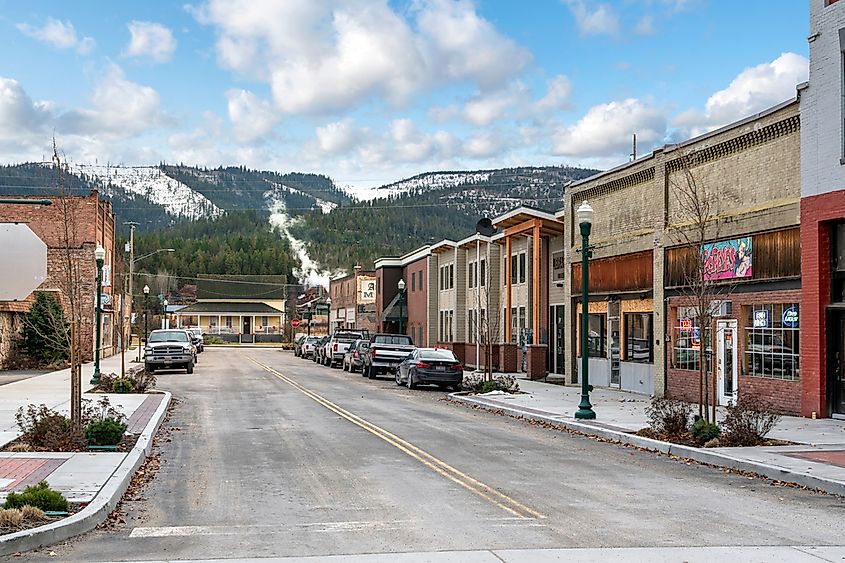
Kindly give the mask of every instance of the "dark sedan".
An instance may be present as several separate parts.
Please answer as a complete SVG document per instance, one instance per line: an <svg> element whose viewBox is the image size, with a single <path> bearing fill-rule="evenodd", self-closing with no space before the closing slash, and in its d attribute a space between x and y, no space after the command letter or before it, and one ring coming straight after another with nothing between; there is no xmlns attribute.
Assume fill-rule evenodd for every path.
<svg viewBox="0 0 845 563"><path fill-rule="evenodd" d="M463 367L451 350L432 348L419 348L410 353L407 358L400 363L396 373L396 381L397 385L407 384L410 390L420 385L438 385L442 390L450 386L457 391L461 389L463 378Z"/></svg>
<svg viewBox="0 0 845 563"><path fill-rule="evenodd" d="M359 339L350 344L344 355L342 366L344 371L354 372L359 369L362 369L362 354L369 346L369 340Z"/></svg>

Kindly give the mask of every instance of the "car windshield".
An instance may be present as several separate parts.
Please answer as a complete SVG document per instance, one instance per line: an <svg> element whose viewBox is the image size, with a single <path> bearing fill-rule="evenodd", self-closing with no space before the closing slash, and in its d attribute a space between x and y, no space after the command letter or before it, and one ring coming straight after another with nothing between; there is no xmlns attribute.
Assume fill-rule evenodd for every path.
<svg viewBox="0 0 845 563"><path fill-rule="evenodd" d="M361 338L361 334L357 333L336 333L333 337L337 340L347 341L351 342Z"/></svg>
<svg viewBox="0 0 845 563"><path fill-rule="evenodd" d="M149 342L153 343L158 342L189 342L187 332L181 331L157 331L150 334Z"/></svg>
<svg viewBox="0 0 845 563"><path fill-rule="evenodd" d="M457 362L457 359L451 350L420 350L420 358L424 360L440 360Z"/></svg>
<svg viewBox="0 0 845 563"><path fill-rule="evenodd" d="M202 332L200 328L194 328L190 329L190 332L195 335L200 336L202 335Z"/></svg>
<svg viewBox="0 0 845 563"><path fill-rule="evenodd" d="M308 337L305 342L311 344L312 344L318 341L318 338L314 337Z"/></svg>
<svg viewBox="0 0 845 563"><path fill-rule="evenodd" d="M405 345L413 345L410 337L398 335L376 335L373 339L373 343L378 344Z"/></svg>

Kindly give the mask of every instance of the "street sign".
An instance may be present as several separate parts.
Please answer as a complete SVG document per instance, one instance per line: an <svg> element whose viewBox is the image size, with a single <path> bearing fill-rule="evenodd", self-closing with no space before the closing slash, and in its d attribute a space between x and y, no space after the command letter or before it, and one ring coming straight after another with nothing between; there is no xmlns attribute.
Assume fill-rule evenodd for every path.
<svg viewBox="0 0 845 563"><path fill-rule="evenodd" d="M23 300L44 282L47 276L47 245L24 223L0 223L0 262L4 267L4 274L0 280L0 301Z"/></svg>
<svg viewBox="0 0 845 563"><path fill-rule="evenodd" d="M298 328L300 325L300 321L297 319L292 319L290 322L292 328Z"/></svg>

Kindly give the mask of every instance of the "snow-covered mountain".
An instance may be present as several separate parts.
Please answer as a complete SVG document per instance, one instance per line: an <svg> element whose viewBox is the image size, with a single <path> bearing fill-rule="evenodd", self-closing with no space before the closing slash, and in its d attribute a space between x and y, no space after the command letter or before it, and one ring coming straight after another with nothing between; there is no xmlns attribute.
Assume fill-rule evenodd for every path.
<svg viewBox="0 0 845 563"><path fill-rule="evenodd" d="M413 192L447 188L455 188L463 185L483 182L489 179L491 171L479 171L475 172L430 172L421 174L389 184L373 188L361 188L350 186L344 188L350 196L360 200L369 200L377 198L384 198Z"/></svg>

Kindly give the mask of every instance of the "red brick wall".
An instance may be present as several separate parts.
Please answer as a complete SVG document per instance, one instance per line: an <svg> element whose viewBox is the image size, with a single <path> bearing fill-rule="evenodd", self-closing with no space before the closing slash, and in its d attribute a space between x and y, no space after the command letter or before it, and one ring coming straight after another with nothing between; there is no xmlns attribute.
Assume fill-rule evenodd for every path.
<svg viewBox="0 0 845 563"><path fill-rule="evenodd" d="M738 392L756 393L768 400L778 412L796 415L800 413L799 402L801 383L806 376L806 360L802 347L800 351L801 368L799 381L789 381L760 377L751 377L746 375L745 357L745 333L746 319L742 308L748 305L766 303L788 303L801 302L802 296L801 290L781 290L730 294L723 297L732 302L732 314L721 318L737 320L737 335L736 352L739 356ZM677 307L690 305L689 300L682 297L671 297L669 301L667 325L672 340L668 343L667 352L670 356L667 372L667 396L695 402L699 401L699 378L698 371L676 369L672 367L675 332L674 328L678 324ZM806 318L802 303L800 313L800 338L803 343ZM714 344L713 353L712 369L716 370L716 348ZM712 389L713 373L708 374L709 385ZM785 390L791 390L791 396ZM715 327L711 332L715 335Z"/></svg>
<svg viewBox="0 0 845 563"><path fill-rule="evenodd" d="M831 289L831 223L845 217L845 189L821 195L801 199L802 290L801 305L801 338L800 342L801 368L801 414L808 417L814 412L820 417L828 416L830 407L828 399L827 378L828 353L826 343L826 307L830 303Z"/></svg>
<svg viewBox="0 0 845 563"><path fill-rule="evenodd" d="M403 278L406 284L407 323L409 327L415 327L418 331L421 326L423 330L423 341L416 342L419 338L414 339L417 346L428 346L427 337L428 333L427 329L428 285L427 275L428 271L428 257L424 257L407 265L404 269ZM412 273L415 278L415 285L412 285Z"/></svg>

